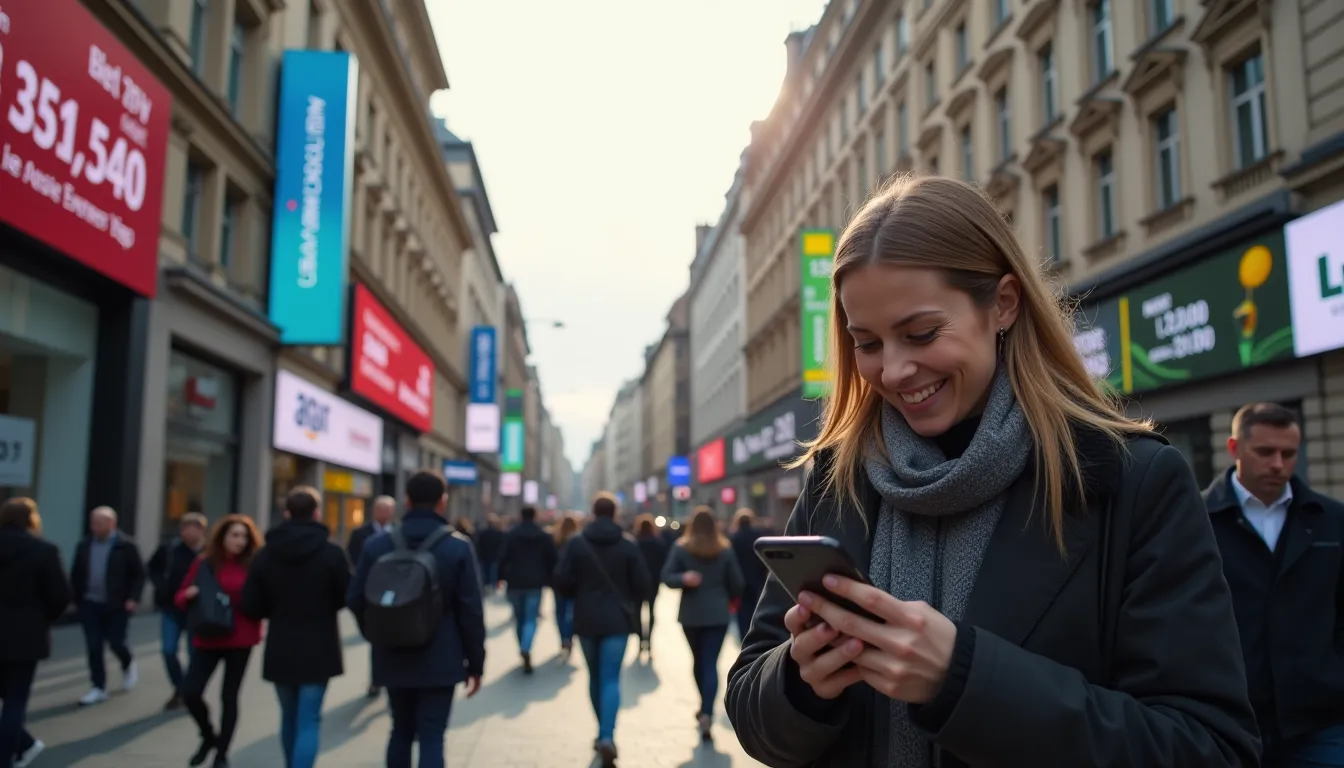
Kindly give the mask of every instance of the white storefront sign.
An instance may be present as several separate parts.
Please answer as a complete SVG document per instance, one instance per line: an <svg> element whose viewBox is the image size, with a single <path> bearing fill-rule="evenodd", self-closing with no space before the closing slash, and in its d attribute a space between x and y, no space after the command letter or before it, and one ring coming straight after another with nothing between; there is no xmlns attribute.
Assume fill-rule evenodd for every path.
<svg viewBox="0 0 1344 768"><path fill-rule="evenodd" d="M1344 200L1288 223L1285 229L1291 312L1294 339L1295 355L1300 358L1344 347Z"/></svg>
<svg viewBox="0 0 1344 768"><path fill-rule="evenodd" d="M371 473L379 473L382 469L383 423L379 417L355 406L290 372L279 369L276 374L276 389L274 419L274 446L278 449Z"/></svg>

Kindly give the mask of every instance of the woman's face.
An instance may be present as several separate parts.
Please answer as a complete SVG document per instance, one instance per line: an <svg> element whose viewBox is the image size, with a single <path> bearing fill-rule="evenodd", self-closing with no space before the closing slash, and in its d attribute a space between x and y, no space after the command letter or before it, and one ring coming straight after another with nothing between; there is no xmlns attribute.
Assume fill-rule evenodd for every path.
<svg viewBox="0 0 1344 768"><path fill-rule="evenodd" d="M968 294L950 287L940 270L869 263L843 276L839 296L855 346L853 351L860 376L903 415L910 427L919 435L934 438L981 409L996 370L998 355L997 335L999 327L1010 327L1017 314L1018 285L1015 277L1007 276L1000 283L998 304L988 308L977 308Z"/></svg>
<svg viewBox="0 0 1344 768"><path fill-rule="evenodd" d="M231 556L236 557L242 554L247 547L249 539L247 529L242 524L236 523L230 526L225 535L223 544L225 552Z"/></svg>

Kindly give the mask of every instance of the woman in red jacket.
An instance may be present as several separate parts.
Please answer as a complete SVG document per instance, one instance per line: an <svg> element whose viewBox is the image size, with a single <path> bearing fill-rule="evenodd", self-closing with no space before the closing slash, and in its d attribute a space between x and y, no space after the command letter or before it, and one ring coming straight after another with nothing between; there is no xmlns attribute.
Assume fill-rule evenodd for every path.
<svg viewBox="0 0 1344 768"><path fill-rule="evenodd" d="M262 545L262 539L253 521L243 515L227 515L215 525L203 554L190 567L174 599L178 607L189 612L189 627L193 624L190 611L204 584L212 595L217 591L226 597L232 613L232 627L226 631L218 631L207 636L193 630L192 641L195 651L183 684L184 702L200 730L201 745L189 761L190 766L202 766L212 751L216 754L212 768L229 768L228 749L237 724L239 692L251 651L262 639L261 623L237 611L253 556ZM212 728L203 693L217 666L222 663L224 668L221 692L221 718L218 732Z"/></svg>

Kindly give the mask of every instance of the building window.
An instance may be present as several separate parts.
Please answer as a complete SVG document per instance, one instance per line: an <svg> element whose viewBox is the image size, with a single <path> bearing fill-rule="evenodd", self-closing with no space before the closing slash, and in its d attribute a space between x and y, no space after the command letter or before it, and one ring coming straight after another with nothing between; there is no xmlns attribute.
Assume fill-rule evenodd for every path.
<svg viewBox="0 0 1344 768"><path fill-rule="evenodd" d="M838 118L838 127L839 141L841 144L848 139L848 124L849 120L848 103L848 99L842 97L839 103Z"/></svg>
<svg viewBox="0 0 1344 768"><path fill-rule="evenodd" d="M1059 192L1057 185L1051 185L1044 190L1043 195L1045 245L1050 262L1059 262L1062 258L1062 227Z"/></svg>
<svg viewBox="0 0 1344 768"><path fill-rule="evenodd" d="M1109 0L1096 0L1093 6L1092 32L1093 56L1093 83L1099 82L1109 76L1113 68L1113 53L1111 11Z"/></svg>
<svg viewBox="0 0 1344 768"><path fill-rule="evenodd" d="M1150 35L1156 35L1164 31L1174 22L1175 14L1173 0L1149 0L1150 16Z"/></svg>
<svg viewBox="0 0 1344 768"><path fill-rule="evenodd" d="M897 15L896 20L896 51L898 60L902 56L907 52L909 45L909 31L907 19L903 13Z"/></svg>
<svg viewBox="0 0 1344 768"><path fill-rule="evenodd" d="M898 157L909 156L909 124L907 104L903 101L897 106L898 153Z"/></svg>
<svg viewBox="0 0 1344 768"><path fill-rule="evenodd" d="M885 143L885 130L878 129L874 137L874 157L875 161L873 170L876 181L880 184L885 178L888 172L888 166Z"/></svg>
<svg viewBox="0 0 1344 768"><path fill-rule="evenodd" d="M228 101L235 114L238 112L238 99L241 85L245 52L246 30L241 23L234 22L230 40L230 53L227 92Z"/></svg>
<svg viewBox="0 0 1344 768"><path fill-rule="evenodd" d="M208 0L193 0L190 27L190 41L193 71L199 76L204 76L206 48L206 29L208 18Z"/></svg>
<svg viewBox="0 0 1344 768"><path fill-rule="evenodd" d="M938 96L935 63L931 61L925 65L925 73L926 108L930 108L938 102Z"/></svg>
<svg viewBox="0 0 1344 768"><path fill-rule="evenodd" d="M958 74L966 68L970 63L969 43L966 23L964 21L956 27L954 34L957 69Z"/></svg>
<svg viewBox="0 0 1344 768"><path fill-rule="evenodd" d="M1155 139L1155 156L1158 210L1163 210L1177 204L1181 198L1179 141L1179 128L1177 112L1174 106L1157 115L1153 120L1153 128Z"/></svg>
<svg viewBox="0 0 1344 768"><path fill-rule="evenodd" d="M960 143L962 170L964 180L970 182L975 180L973 145L972 135L970 126L968 125L962 129L960 136Z"/></svg>
<svg viewBox="0 0 1344 768"><path fill-rule="evenodd" d="M1263 159L1268 153L1268 133L1265 86L1262 55L1258 53L1233 66L1229 73L1229 89L1231 96L1231 116L1233 125L1235 161L1238 169L1245 168Z"/></svg>
<svg viewBox="0 0 1344 768"><path fill-rule="evenodd" d="M239 217L240 203L238 199L231 195L226 195L221 222L220 247L218 262L220 268L227 272L233 261L234 250L239 230Z"/></svg>
<svg viewBox="0 0 1344 768"><path fill-rule="evenodd" d="M1038 65L1040 73L1040 82L1043 123L1051 123L1058 115L1058 79L1053 52L1052 44L1047 44L1038 54Z"/></svg>
<svg viewBox="0 0 1344 768"><path fill-rule="evenodd" d="M994 20L996 27L1005 23L1008 19L1010 10L1009 7L1009 0L992 0L994 11Z"/></svg>
<svg viewBox="0 0 1344 768"><path fill-rule="evenodd" d="M1113 237L1117 234L1115 188L1115 173L1113 163L1112 152L1108 149L1099 153L1094 159L1094 171L1096 176L1097 220L1099 239L1104 240Z"/></svg>
<svg viewBox="0 0 1344 768"><path fill-rule="evenodd" d="M1012 154L1011 108L1006 87L1002 87L995 95L995 110L999 144L999 161L1006 161Z"/></svg>
<svg viewBox="0 0 1344 768"><path fill-rule="evenodd" d="M861 118L866 113L868 104L867 99L867 93L864 88L864 79L861 71L857 76L855 85L856 95L857 116Z"/></svg>
<svg viewBox="0 0 1344 768"><path fill-rule="evenodd" d="M189 160L186 171L186 181L183 196L182 234L187 246L187 253L189 260L199 260L199 242L202 201L204 190L205 171L198 163Z"/></svg>
<svg viewBox="0 0 1344 768"><path fill-rule="evenodd" d="M874 92L876 93L884 83L885 78L884 49L883 43L879 42L875 47L874 51L873 70Z"/></svg>
<svg viewBox="0 0 1344 768"><path fill-rule="evenodd" d="M238 447L238 380L234 373L175 349L170 354L166 399L167 415L165 453L163 532L175 531L182 515L188 512L202 512L213 521L239 510L234 506Z"/></svg>

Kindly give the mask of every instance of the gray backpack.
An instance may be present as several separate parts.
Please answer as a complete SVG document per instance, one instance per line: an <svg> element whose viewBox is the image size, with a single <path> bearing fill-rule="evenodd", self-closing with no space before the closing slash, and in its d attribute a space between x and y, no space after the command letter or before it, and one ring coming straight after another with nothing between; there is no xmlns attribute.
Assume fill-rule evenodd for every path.
<svg viewBox="0 0 1344 768"><path fill-rule="evenodd" d="M397 648L414 648L426 646L433 640L443 615L443 608L438 561L432 549L453 531L445 525L433 531L414 550L409 547L399 526L389 533L395 549L378 558L370 568L364 590L366 605L363 618L364 635L371 644Z"/></svg>

